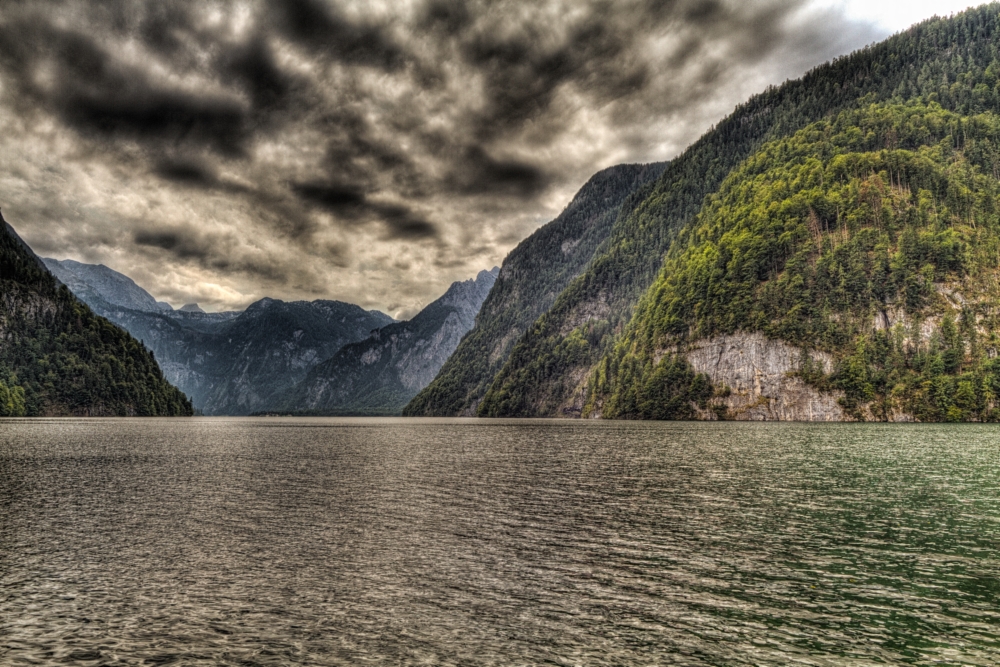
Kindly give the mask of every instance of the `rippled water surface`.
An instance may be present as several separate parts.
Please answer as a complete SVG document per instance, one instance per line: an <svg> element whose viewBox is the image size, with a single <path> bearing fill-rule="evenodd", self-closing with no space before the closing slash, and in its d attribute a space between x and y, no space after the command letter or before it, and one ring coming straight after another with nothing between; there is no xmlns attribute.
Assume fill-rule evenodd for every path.
<svg viewBox="0 0 1000 667"><path fill-rule="evenodd" d="M1000 429L992 426L607 423L529 421L306 419L0 420L0 664L172 664L296 665L361 664L747 665L1000 664Z"/></svg>

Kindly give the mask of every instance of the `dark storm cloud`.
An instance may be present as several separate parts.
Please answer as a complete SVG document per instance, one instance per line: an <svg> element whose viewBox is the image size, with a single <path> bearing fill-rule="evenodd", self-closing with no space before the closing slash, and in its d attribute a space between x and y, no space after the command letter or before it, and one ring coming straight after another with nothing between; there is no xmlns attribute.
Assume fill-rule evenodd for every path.
<svg viewBox="0 0 1000 667"><path fill-rule="evenodd" d="M355 188L327 183L291 183L292 189L305 201L348 219L364 222L381 222L387 229L386 237L394 239L418 239L436 237L438 233L434 225L423 219L406 206L369 201L363 192Z"/></svg>
<svg viewBox="0 0 1000 667"><path fill-rule="evenodd" d="M69 126L81 132L101 135L108 138L128 137L142 140L189 141L205 144L227 155L241 154L248 135L245 106L234 96L222 94L198 94L154 82L145 70L115 58L97 42L99 38L79 32L42 25L15 25L0 28L0 49L4 54L5 71L16 82L23 101L31 101L56 114Z"/></svg>
<svg viewBox="0 0 1000 667"><path fill-rule="evenodd" d="M270 3L269 12L279 30L286 36L303 44L312 50L332 57L347 64L369 66L392 70L401 67L408 58L408 54L398 45L394 43L384 27L376 23L356 22L346 19L337 5L319 0L275 0Z"/></svg>
<svg viewBox="0 0 1000 667"><path fill-rule="evenodd" d="M156 165L155 172L165 179L179 183L207 187L215 187L218 183L217 176L211 168L198 161L192 160L164 159Z"/></svg>
<svg viewBox="0 0 1000 667"><path fill-rule="evenodd" d="M134 236L135 244L142 246L150 246L169 251L178 257L186 259L191 258L203 259L211 255L210 245L189 232L185 232L174 230L166 230L153 229L137 231Z"/></svg>
<svg viewBox="0 0 1000 667"><path fill-rule="evenodd" d="M547 185L548 177L540 167L528 163L515 160L497 160L489 155L479 146L472 146L465 149L456 161L455 168L446 181L455 191L468 194L489 194L501 196L531 197L539 193Z"/></svg>
<svg viewBox="0 0 1000 667"><path fill-rule="evenodd" d="M136 254L163 266L243 294L315 292L333 284L371 292L368 303L389 302L382 287L353 283L346 266L430 299L454 279L500 261L512 243L555 214L590 173L615 161L668 159L750 92L747 80L774 83L871 39L872 33L829 12L801 13L805 0L605 0L497 1L429 0L414 5L326 0L248 0L244 2L71 0L64 2L7 2L0 14L0 108L18 127L0 142L28 162L10 182L28 184L16 192L40 236L84 244L91 238L117 238L124 226ZM39 182L59 170L62 186ZM72 221L85 210L86 226Z"/></svg>
<svg viewBox="0 0 1000 667"><path fill-rule="evenodd" d="M191 261L206 269L217 271L237 271L254 275L261 279L280 281L287 279L294 272L265 255L246 251L232 234L204 233L189 225L179 225L168 228L139 228L132 237L136 245L159 255L164 254L180 260Z"/></svg>
<svg viewBox="0 0 1000 667"><path fill-rule="evenodd" d="M224 54L220 61L221 70L225 73L234 76L249 92L255 108L260 110L278 108L286 101L296 84L296 79L276 65L271 47L263 37L258 36Z"/></svg>
<svg viewBox="0 0 1000 667"><path fill-rule="evenodd" d="M314 182L312 183L295 183L291 185L292 189L305 200L322 207L334 213L352 213L357 211L365 201L364 193L355 188Z"/></svg>

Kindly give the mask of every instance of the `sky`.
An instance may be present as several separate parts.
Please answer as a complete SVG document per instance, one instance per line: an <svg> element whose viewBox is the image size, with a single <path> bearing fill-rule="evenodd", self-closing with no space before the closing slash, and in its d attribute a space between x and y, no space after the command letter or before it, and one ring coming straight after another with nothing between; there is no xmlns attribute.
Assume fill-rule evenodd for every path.
<svg viewBox="0 0 1000 667"><path fill-rule="evenodd" d="M194 301L211 311L243 308L261 298L342 300L405 319L442 294L450 284L497 265L516 244L557 215L592 173L614 164L670 160L749 96L927 18L963 10L968 1L758 0L556 0L465 2L454 0L229 0L86 1L2 0L0 20L0 205L6 219L40 256L106 264L176 307Z"/></svg>

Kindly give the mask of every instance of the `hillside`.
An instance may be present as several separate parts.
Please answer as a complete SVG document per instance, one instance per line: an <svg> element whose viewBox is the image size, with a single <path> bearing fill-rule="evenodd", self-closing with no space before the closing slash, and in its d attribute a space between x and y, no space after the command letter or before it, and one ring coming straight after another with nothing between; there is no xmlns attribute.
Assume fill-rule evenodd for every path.
<svg viewBox="0 0 1000 667"><path fill-rule="evenodd" d="M389 415L398 414L417 392L429 384L472 326L483 302L494 285L499 269L495 267L492 271L481 271L475 279L453 283L444 295L427 306L409 321L394 323L373 331L366 340L346 345L332 357L315 367L289 394L284 405L287 410L328 414Z"/></svg>
<svg viewBox="0 0 1000 667"><path fill-rule="evenodd" d="M0 416L147 416L192 414L191 401L166 381L152 354L128 334L94 313L57 281L0 215Z"/></svg>
<svg viewBox="0 0 1000 667"><path fill-rule="evenodd" d="M801 79L771 89L747 102L669 164L645 200L623 211L612 226L608 239L583 271L521 337L481 403L477 413L486 416L580 415L584 409L594 372L601 360L618 348L637 302L655 281L667 253L681 231L693 224L707 196L717 191L726 177L766 143L787 137L814 122L869 104L924 99L965 117L997 109L1000 68L997 43L999 5L991 4L950 18L929 20L889 39L818 68Z"/></svg>
<svg viewBox="0 0 1000 667"><path fill-rule="evenodd" d="M448 416L473 415L495 376L507 359L513 345L536 318L550 307L560 292L587 266L600 244L606 240L612 225L622 209L630 209L645 198L645 189L662 173L665 163L646 165L620 165L598 172L581 189L562 213L519 244L505 259L495 286L484 302L472 331L464 338L433 381L406 406L403 414L412 416L427 415Z"/></svg>
<svg viewBox="0 0 1000 667"><path fill-rule="evenodd" d="M721 417L751 418L788 412L787 417L805 419L807 404L827 406L823 418L933 421L996 420L1000 380L998 312L1000 257L1000 117L989 112L968 117L948 112L936 104L875 105L809 126L789 138L767 144L730 175L681 237L615 350L598 365L587 411L614 418L689 418L710 408ZM731 356L767 346L785 349L784 363L757 375L774 386L772 392L752 385L745 370L704 356L706 348Z"/></svg>

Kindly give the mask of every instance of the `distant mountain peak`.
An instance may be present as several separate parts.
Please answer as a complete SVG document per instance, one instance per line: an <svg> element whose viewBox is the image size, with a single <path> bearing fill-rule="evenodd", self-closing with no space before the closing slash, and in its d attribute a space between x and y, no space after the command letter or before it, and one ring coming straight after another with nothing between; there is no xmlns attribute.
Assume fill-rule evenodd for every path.
<svg viewBox="0 0 1000 667"><path fill-rule="evenodd" d="M182 306L179 310L182 312L205 313L205 311L196 303L189 303Z"/></svg>
<svg viewBox="0 0 1000 667"><path fill-rule="evenodd" d="M47 257L40 260L55 277L78 296L89 302L97 297L110 305L145 312L156 312L173 310L167 304L158 301L129 277L102 264L85 264L72 259L58 260Z"/></svg>
<svg viewBox="0 0 1000 667"><path fill-rule="evenodd" d="M391 324L371 331L367 339L346 345L333 356L315 367L287 396L284 409L312 411L331 414L398 414L404 405L421 389L429 383L472 326L481 305L495 283L499 268L495 267L489 271L480 271L474 279L454 282L443 296L428 305L410 320Z"/></svg>

